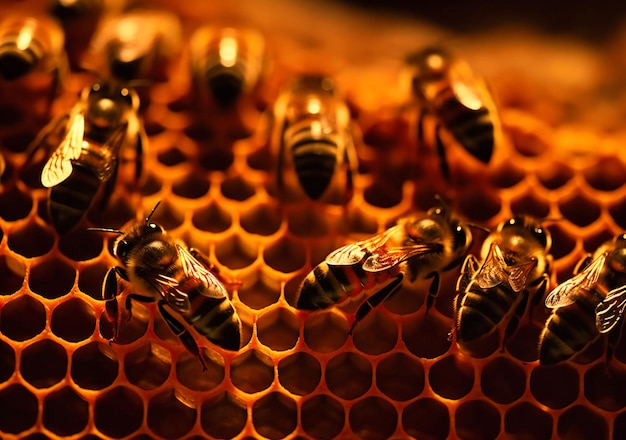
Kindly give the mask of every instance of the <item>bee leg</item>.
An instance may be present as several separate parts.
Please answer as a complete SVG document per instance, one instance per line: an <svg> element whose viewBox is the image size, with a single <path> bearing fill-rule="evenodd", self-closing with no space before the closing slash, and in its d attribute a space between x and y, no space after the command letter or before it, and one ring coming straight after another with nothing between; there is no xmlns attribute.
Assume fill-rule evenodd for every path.
<svg viewBox="0 0 626 440"><path fill-rule="evenodd" d="M425 316L428 316L429 311L433 304L436 297L438 296L440 288L440 277L439 272L432 272L428 277L434 278L429 287L429 291L428 296L426 300L426 309Z"/></svg>
<svg viewBox="0 0 626 440"><path fill-rule="evenodd" d="M439 156L440 160L440 167L442 175L447 182L451 182L451 175L449 165L446 157L446 153L445 148L441 139L441 125L437 124L435 135L435 141L437 152Z"/></svg>
<svg viewBox="0 0 626 440"><path fill-rule="evenodd" d="M158 307L161 314L168 326L184 345L190 353L197 357L201 364L203 372L207 370L206 364L200 352L200 349L196 341L192 335L181 322L176 319L171 313L169 313L165 307L167 302L163 300L158 302Z"/></svg>
<svg viewBox="0 0 626 440"><path fill-rule="evenodd" d="M577 264L574 269L573 274L577 275L581 272L591 263L593 259L592 255L588 254L588 255L582 258Z"/></svg>
<svg viewBox="0 0 626 440"><path fill-rule="evenodd" d="M118 268L110 268L105 276L102 289L102 297L105 302L105 318L113 325L113 335L110 341L111 343L116 341L118 334L120 318L117 300L118 291L117 278Z"/></svg>
<svg viewBox="0 0 626 440"><path fill-rule="evenodd" d="M145 151L145 147L147 144L147 135L143 123L140 121L138 121L138 126L140 127L137 134L136 145L135 170L134 182L136 186L139 186L139 183L143 174L143 159Z"/></svg>
<svg viewBox="0 0 626 440"><path fill-rule="evenodd" d="M399 274L397 278L388 284L382 289L373 295L359 307L356 313L354 322L349 330L348 334L352 335L354 329L358 323L363 319L377 306L386 299L394 295L399 289L403 278L403 274Z"/></svg>
<svg viewBox="0 0 626 440"><path fill-rule="evenodd" d="M147 297L142 295L134 294L130 294L126 296L125 307L128 312L128 316L127 321L130 321L132 317L132 301L136 301L144 303L151 303L155 301L155 299L151 297Z"/></svg>

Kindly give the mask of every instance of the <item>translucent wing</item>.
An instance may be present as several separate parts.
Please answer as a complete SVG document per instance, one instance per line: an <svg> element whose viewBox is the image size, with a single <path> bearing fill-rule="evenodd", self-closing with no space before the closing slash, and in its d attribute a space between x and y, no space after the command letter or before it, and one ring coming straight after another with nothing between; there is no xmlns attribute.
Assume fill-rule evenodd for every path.
<svg viewBox="0 0 626 440"><path fill-rule="evenodd" d="M603 301L598 304L595 310L596 316L596 326L600 333L606 333L612 330L619 321L623 314L626 307L626 286L621 287L610 291Z"/></svg>
<svg viewBox="0 0 626 440"><path fill-rule="evenodd" d="M227 297L228 293L222 283L203 265L184 247L178 244L176 246L183 270L186 276L206 284L207 290L202 292L208 296L214 298L222 298Z"/></svg>
<svg viewBox="0 0 626 440"><path fill-rule="evenodd" d="M508 276L506 271L507 266L500 248L495 242L491 244L489 252L482 266L476 274L475 279L481 289L486 289L492 288L506 281Z"/></svg>
<svg viewBox="0 0 626 440"><path fill-rule="evenodd" d="M478 110L484 106L484 99L485 91L481 79L475 75L471 68L464 62L457 60L454 65L450 70L450 81L454 95L458 102L469 110Z"/></svg>
<svg viewBox="0 0 626 440"><path fill-rule="evenodd" d="M400 225L396 225L388 229L381 233L367 239L351 244L342 247L330 253L325 260L327 264L336 266L351 265L357 264L369 255L378 252L379 249L384 246L389 239L397 233L404 226Z"/></svg>
<svg viewBox="0 0 626 440"><path fill-rule="evenodd" d="M546 298L545 303L546 307L551 308L562 307L573 303L577 292L582 289L589 289L596 283L603 268L606 260L607 253L604 253L591 262L584 270L570 279L558 285Z"/></svg>
<svg viewBox="0 0 626 440"><path fill-rule="evenodd" d="M71 120L70 126L65 136L58 147L49 159L42 170L41 181L44 187L52 187L57 185L69 177L72 171L72 165L71 160L75 160L80 156L84 135L84 115L78 112Z"/></svg>
<svg viewBox="0 0 626 440"><path fill-rule="evenodd" d="M167 301L167 303L180 313L190 312L191 306L188 295L179 288L179 282L175 279L159 273L154 279L153 285Z"/></svg>
<svg viewBox="0 0 626 440"><path fill-rule="evenodd" d="M535 266L537 262L536 258L533 258L528 261L514 266L509 267L509 271L508 280L509 284L514 292L521 292L525 288L526 284L527 278L529 274Z"/></svg>
<svg viewBox="0 0 626 440"><path fill-rule="evenodd" d="M363 265L363 269L368 272L377 272L389 269L413 257L430 253L440 249L441 245L434 243L421 243L407 246L394 247L389 249L383 248L369 257Z"/></svg>

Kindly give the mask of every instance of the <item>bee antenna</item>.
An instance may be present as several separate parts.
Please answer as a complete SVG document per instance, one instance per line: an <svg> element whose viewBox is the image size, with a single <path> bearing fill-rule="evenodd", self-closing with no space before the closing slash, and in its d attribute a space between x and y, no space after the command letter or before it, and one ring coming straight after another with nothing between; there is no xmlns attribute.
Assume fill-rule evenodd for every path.
<svg viewBox="0 0 626 440"><path fill-rule="evenodd" d="M98 232L102 232L120 234L120 235L124 234L124 232L120 230L111 228L87 228L87 231Z"/></svg>
<svg viewBox="0 0 626 440"><path fill-rule="evenodd" d="M491 232L488 228L472 223L467 223L467 226L481 231L487 234L490 234Z"/></svg>
<svg viewBox="0 0 626 440"><path fill-rule="evenodd" d="M161 201L162 200L159 200L154 207L150 213L146 218L146 223L148 223L158 207L160 205Z"/></svg>

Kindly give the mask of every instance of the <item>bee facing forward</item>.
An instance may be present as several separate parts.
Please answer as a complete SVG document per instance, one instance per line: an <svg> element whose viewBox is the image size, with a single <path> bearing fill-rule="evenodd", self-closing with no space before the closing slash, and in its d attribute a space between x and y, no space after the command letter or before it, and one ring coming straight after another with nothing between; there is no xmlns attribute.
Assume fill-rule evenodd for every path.
<svg viewBox="0 0 626 440"><path fill-rule="evenodd" d="M483 261L480 265L473 255L469 255L464 262L457 285L458 294L455 300L455 326L454 331L459 348L471 355L480 356L480 349L485 339L499 329L501 335L503 324L508 323L504 331L504 338L500 338L502 345L518 326L520 320L527 308L529 297L542 299L550 279L548 273L552 258L549 254L551 243L551 236L536 219L524 216L513 218L498 225L497 229L488 236L482 247ZM533 293L528 293L531 288Z"/></svg>
<svg viewBox="0 0 626 440"><path fill-rule="evenodd" d="M251 29L226 27L222 28L216 28L209 26L203 26L194 32L191 38L190 47L190 60L193 83L197 90L208 92L208 98L220 107L230 107L244 94L252 92L258 83L263 69L265 58L265 41L261 34Z"/></svg>
<svg viewBox="0 0 626 440"><path fill-rule="evenodd" d="M171 310L213 343L228 350L238 350L240 346L241 323L223 285L210 271L207 261L195 249L190 249L181 241L168 236L160 225L150 222L151 218L158 206L158 202L144 223L138 223L123 231L111 229L90 229L93 230L121 234L114 243L113 252L121 265L109 269L104 279L102 295L106 303L106 316L113 324L113 342L117 337L121 318L117 304L118 287L117 276L128 282L136 292L128 295L127 308L131 306L130 299L146 303L158 301L158 309L169 327L189 351L199 359L205 371L206 367L196 340L183 324L167 309Z"/></svg>
<svg viewBox="0 0 626 440"><path fill-rule="evenodd" d="M454 217L446 206L432 208L425 215L403 218L394 226L381 233L362 241L339 248L327 256L325 260L312 270L304 280L299 293L297 308L304 310L318 310L359 298L365 295L369 297L357 310L355 320L350 331L375 307L398 291L405 277L410 281L432 278L427 299L426 313L431 306L439 290L440 272L448 270L459 264L472 245L472 237L469 225L462 223Z"/></svg>
<svg viewBox="0 0 626 440"><path fill-rule="evenodd" d="M593 255L582 259L575 270L572 278L558 285L547 297L544 304L553 311L547 321L540 337L539 356L541 364L554 364L571 358L581 352L602 333L609 333L618 323L622 317L626 306L626 234L622 234L607 242L597 249Z"/></svg>
<svg viewBox="0 0 626 440"><path fill-rule="evenodd" d="M279 96L274 109L274 131L272 143L277 150L277 183L279 191L284 192L287 188L300 187L311 200L318 200L328 194L327 198L332 199L338 198L343 202L351 196L353 186L352 179L356 172L357 160L351 129L351 119L348 107L337 94L333 82L327 77L310 75L298 78ZM294 173L287 173L293 169L298 182L292 182Z"/></svg>
<svg viewBox="0 0 626 440"><path fill-rule="evenodd" d="M51 142L50 138L59 139L58 146L44 165L41 176L41 181L44 187L50 188L48 207L51 222L58 232L62 234L73 228L87 212L103 186L102 201L104 205L110 196L116 181L120 148L127 142L136 148L136 159L135 180L139 181L142 171L141 158L147 142L147 136L138 115L139 99L134 90L109 83L96 82L82 91L80 99L70 112L55 119L42 129L29 148L33 156L41 146L49 146Z"/></svg>
<svg viewBox="0 0 626 440"><path fill-rule="evenodd" d="M458 143L474 157L484 163L488 163L492 156L496 140L499 135L500 125L497 109L492 97L484 81L476 75L465 61L455 57L446 50L439 48L427 48L409 56L407 62L410 73L412 93L420 106L420 112L417 124L417 140L420 146L424 141L424 119L427 114L433 115L437 121L434 139L437 152L440 156L442 173L449 181L450 175L449 167L446 157L446 147L441 137L441 129L445 129Z"/></svg>

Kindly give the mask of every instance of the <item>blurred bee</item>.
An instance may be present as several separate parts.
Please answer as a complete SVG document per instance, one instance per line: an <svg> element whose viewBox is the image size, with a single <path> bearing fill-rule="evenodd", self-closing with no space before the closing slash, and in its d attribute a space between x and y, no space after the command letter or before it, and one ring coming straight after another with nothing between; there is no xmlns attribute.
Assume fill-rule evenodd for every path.
<svg viewBox="0 0 626 440"><path fill-rule="evenodd" d="M7 16L0 24L0 75L4 80L11 81L35 72L52 75L53 82L49 98L50 104L60 89L63 81L69 70L67 59L64 48L65 37L62 28L53 20L44 16L38 17L16 15Z"/></svg>
<svg viewBox="0 0 626 440"><path fill-rule="evenodd" d="M369 298L357 309L355 320L350 331L375 307L398 291L405 277L410 281L432 278L426 308L427 313L439 291L440 279L440 272L449 270L458 265L470 249L473 240L469 224L462 223L454 217L447 206L443 206L430 209L426 214L410 216L399 220L396 225L365 240L344 246L329 254L326 259L311 271L301 285L296 307L303 310L317 310L344 303L365 296Z"/></svg>
<svg viewBox="0 0 626 440"><path fill-rule="evenodd" d="M127 295L126 306L130 313L131 300L143 302L158 302L158 309L168 326L190 352L199 359L205 371L206 365L200 353L198 343L182 322L175 317L168 309L172 310L188 324L211 342L227 350L239 350L240 346L241 323L224 286L211 271L206 259L196 250L190 249L181 241L168 236L161 226L150 221L159 204L158 202L145 221L134 225L123 231L114 229L94 228L89 230L121 234L114 242L113 253L121 265L109 269L105 277L101 294L106 303L106 316L113 325L112 342L117 339L121 316L117 306L118 286L118 277L130 283L135 292Z"/></svg>
<svg viewBox="0 0 626 440"><path fill-rule="evenodd" d="M193 85L195 91L200 91L208 95L203 97L223 108L229 107L236 103L241 96L254 90L260 79L263 70L265 59L265 41L261 34L251 29L225 27L219 28L204 26L196 30L191 37L190 46L190 59Z"/></svg>
<svg viewBox="0 0 626 440"><path fill-rule="evenodd" d="M536 301L543 299L549 280L548 272L553 258L548 254L551 246L551 236L536 219L524 216L513 218L499 224L496 230L489 234L482 247L483 261L481 265L471 254L465 259L457 285L457 295L455 299L455 327L453 331L456 335L457 343L462 350L472 355L479 355L475 350L475 343L479 343L508 322L502 340L502 345L515 330L528 305L529 295ZM529 293L529 289L533 290L534 294Z"/></svg>
<svg viewBox="0 0 626 440"><path fill-rule="evenodd" d="M539 359L542 364L554 364L571 358L581 352L597 338L600 333L608 333L616 326L623 315L626 304L626 234L622 234L607 242L597 249L594 254L582 259L577 266L572 278L560 284L547 296L545 303L548 308L552 309L552 313L548 319L540 336Z"/></svg>
<svg viewBox="0 0 626 440"><path fill-rule="evenodd" d="M6 163L4 157L0 151L0 177L3 175L6 167Z"/></svg>
<svg viewBox="0 0 626 440"><path fill-rule="evenodd" d="M164 76L163 72L167 61L178 52L181 44L182 32L179 20L175 14L163 11L149 10L135 10L105 19L91 40L89 50L82 65L99 72L106 77L124 82L135 80L159 79Z"/></svg>
<svg viewBox="0 0 626 440"><path fill-rule="evenodd" d="M440 157L442 173L447 180L451 179L444 143L441 137L441 129L446 130L463 148L480 161L486 164L491 159L496 141L501 129L497 108L489 91L482 78L478 77L464 60L455 57L443 48L427 48L408 56L407 61L413 95L420 106L420 111L417 124L417 139L419 146L424 144L424 121L427 114L433 115L437 121L434 137L436 149Z"/></svg>
<svg viewBox="0 0 626 440"><path fill-rule="evenodd" d="M320 200L324 195L326 199L334 197L333 191L341 193L338 197L344 201L350 198L353 188L352 180L357 168L357 158L351 128L351 118L349 110L344 101L339 97L331 80L325 76L308 75L297 78L279 97L274 108L274 131L272 143L277 150L277 183L279 191L284 191L288 188L300 187L311 200ZM287 174L287 170L295 170L295 178ZM290 178L298 182L287 181Z"/></svg>
<svg viewBox="0 0 626 440"><path fill-rule="evenodd" d="M138 115L139 99L134 90L109 83L97 82L83 89L79 100L69 112L53 120L42 129L29 148L33 156L41 146L49 146L51 142L50 138L59 139L58 146L44 165L41 175L41 183L50 190L48 201L48 210L52 224L59 233L66 233L80 221L89 209L103 185L102 205L106 204L113 190L117 176L119 152L122 146L128 143L134 146L136 153L135 181L138 182L142 173L142 155L147 143L147 136Z"/></svg>

